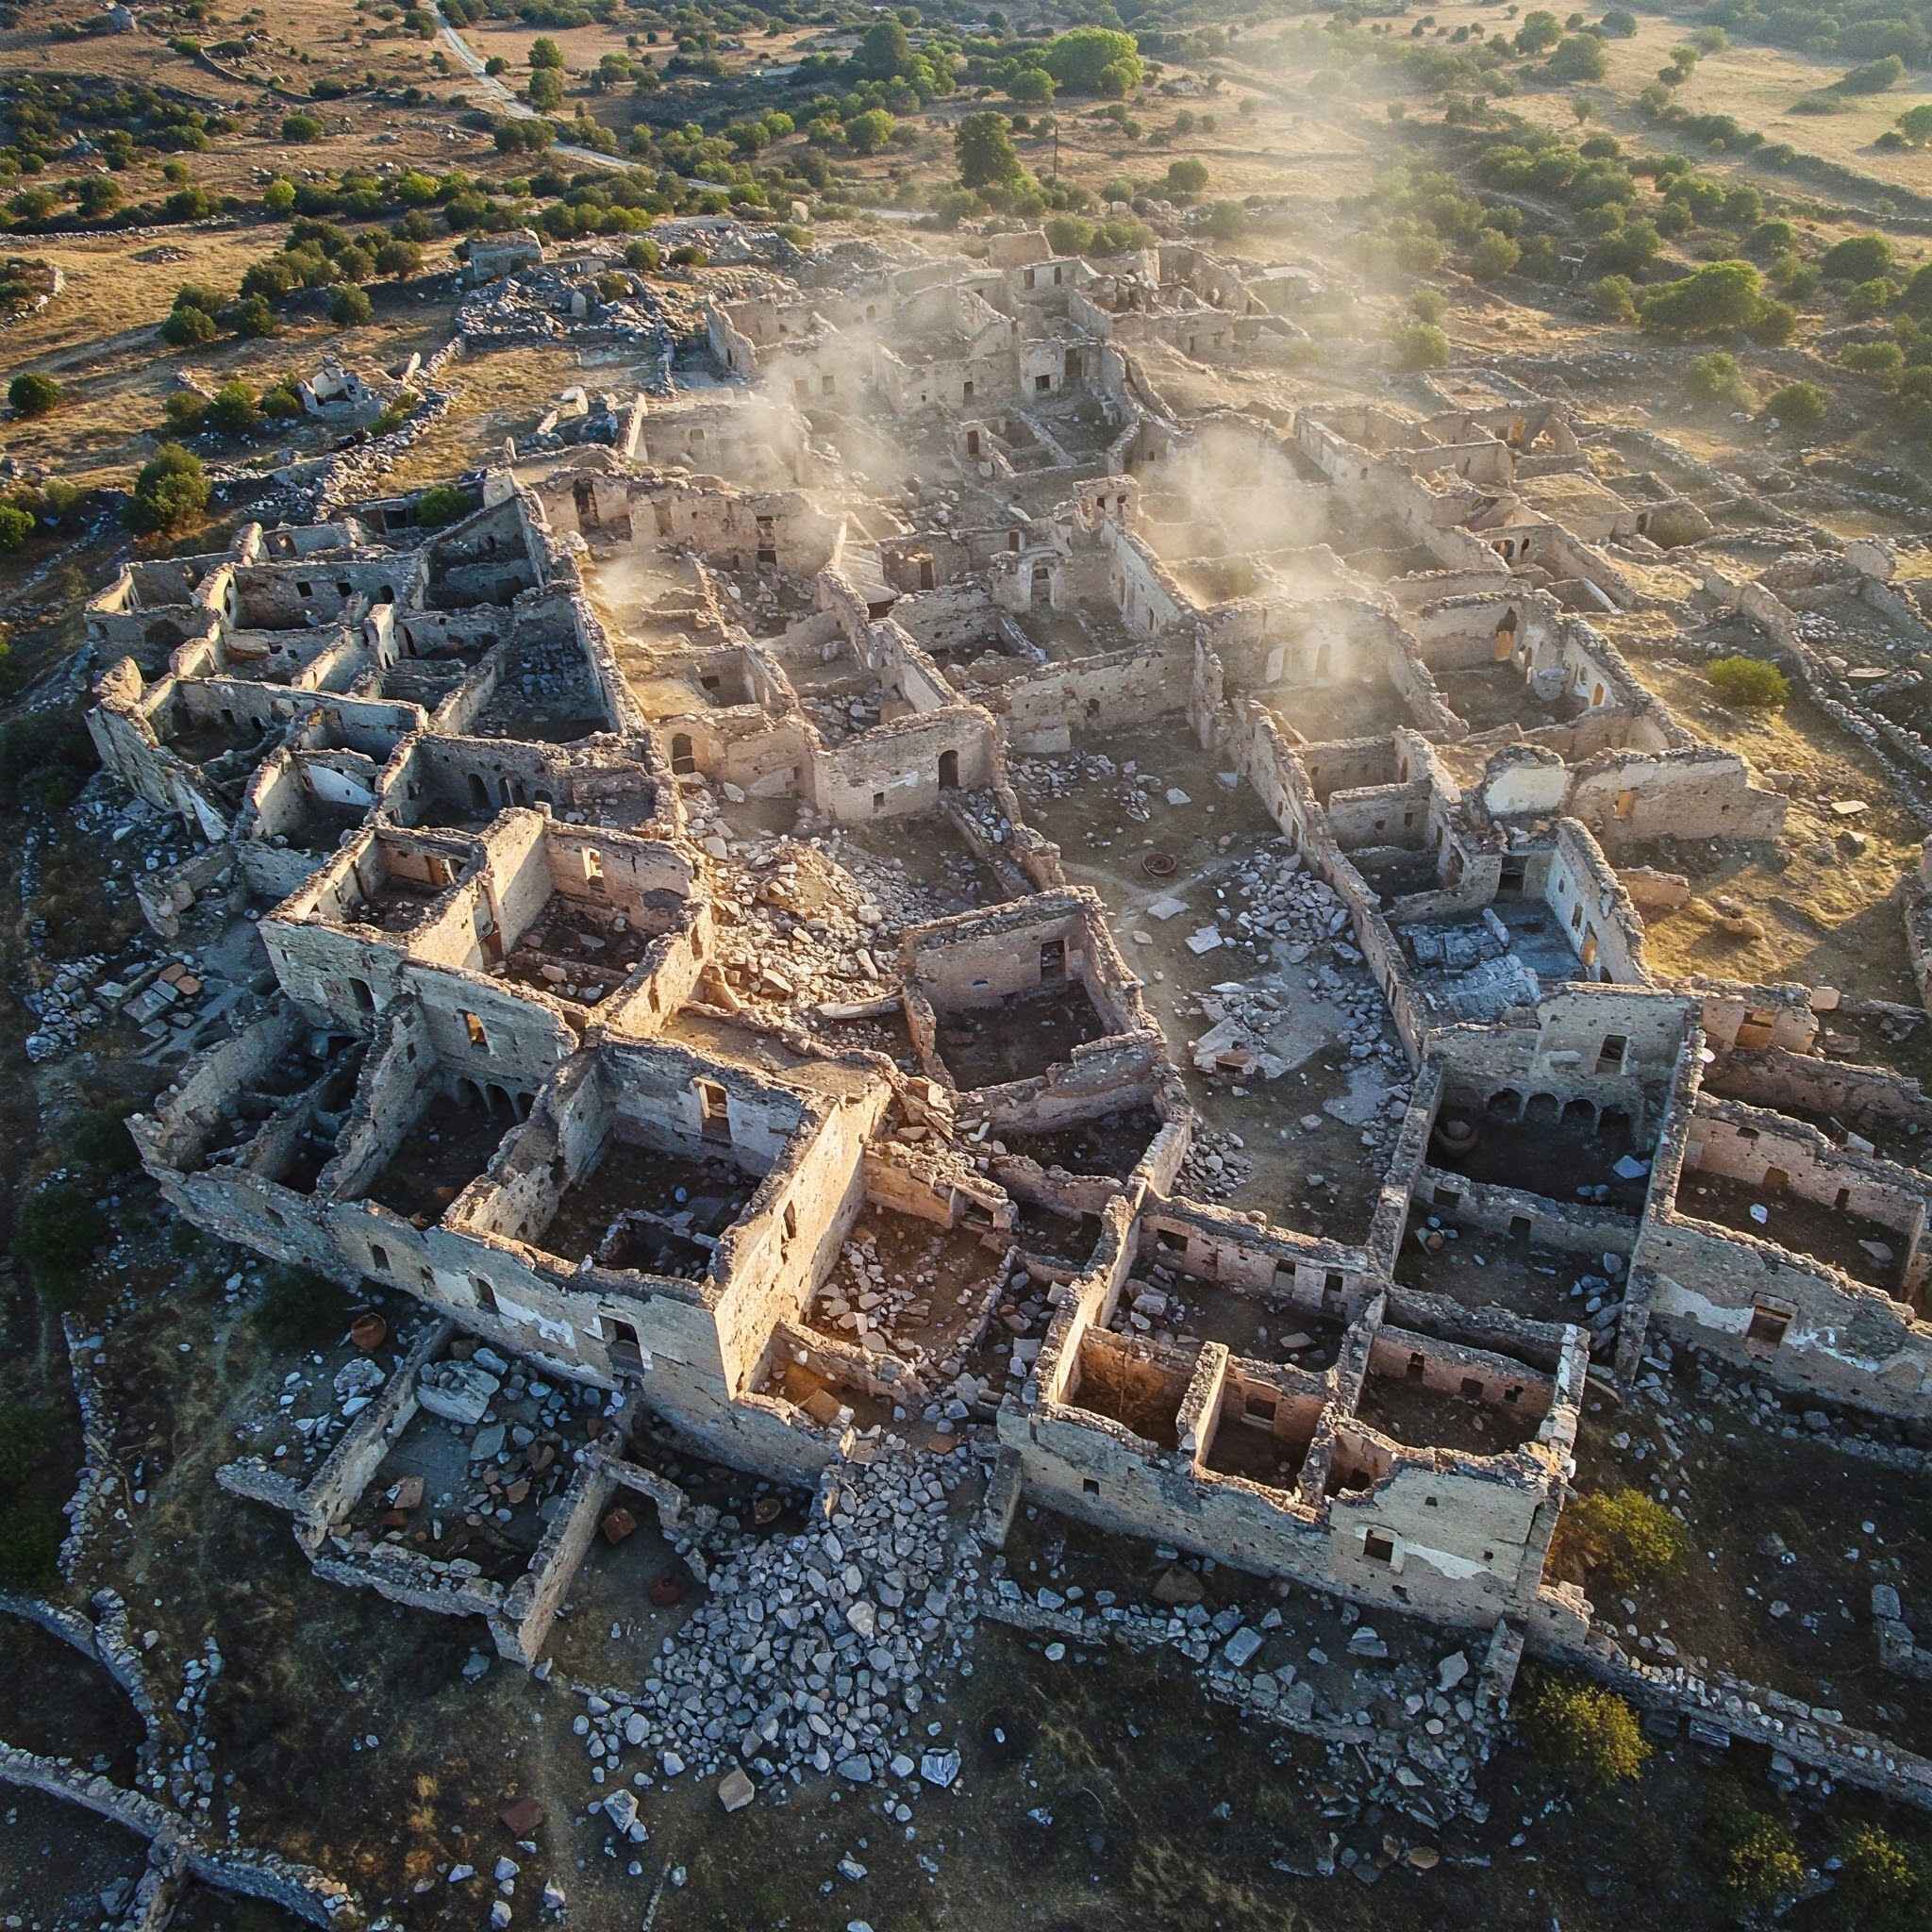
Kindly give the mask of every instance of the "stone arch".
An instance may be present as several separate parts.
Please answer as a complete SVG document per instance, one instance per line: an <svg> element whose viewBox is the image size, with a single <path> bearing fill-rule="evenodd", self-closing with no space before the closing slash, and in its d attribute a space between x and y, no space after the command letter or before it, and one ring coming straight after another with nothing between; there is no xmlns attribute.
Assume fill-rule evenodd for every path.
<svg viewBox="0 0 1932 1932"><path fill-rule="evenodd" d="M1552 1093L1541 1092L1530 1095L1522 1118L1529 1124L1553 1124L1559 1121L1562 1109L1556 1096Z"/></svg>
<svg viewBox="0 0 1932 1932"><path fill-rule="evenodd" d="M1514 1089L1504 1087L1491 1094L1486 1104L1486 1111L1494 1116L1512 1119L1520 1118L1524 1106L1523 1095Z"/></svg>
<svg viewBox="0 0 1932 1932"><path fill-rule="evenodd" d="M1598 1119L1598 1109L1594 1103L1585 1098L1577 1097L1572 1099L1563 1107L1561 1118L1564 1124L1569 1125L1580 1124L1593 1126Z"/></svg>

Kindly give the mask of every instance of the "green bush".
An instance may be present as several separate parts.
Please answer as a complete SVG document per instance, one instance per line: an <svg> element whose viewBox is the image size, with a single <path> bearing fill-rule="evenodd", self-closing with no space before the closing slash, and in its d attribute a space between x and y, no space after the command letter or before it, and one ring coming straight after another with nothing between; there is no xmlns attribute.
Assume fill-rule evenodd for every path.
<svg viewBox="0 0 1932 1932"><path fill-rule="evenodd" d="M342 1290L325 1278L300 1267L278 1265L270 1271L264 1297L252 1312L252 1321L266 1341L279 1352L305 1352L328 1347L342 1335L348 1324Z"/></svg>
<svg viewBox="0 0 1932 1932"><path fill-rule="evenodd" d="M259 426L260 415L250 388L239 380L232 380L221 387L208 403L203 416L206 426L225 435L237 436L248 434Z"/></svg>
<svg viewBox="0 0 1932 1932"><path fill-rule="evenodd" d="M54 1439L54 1418L48 1409L19 1402L0 1403L0 1496L17 1491L26 1481L42 1457L47 1452Z"/></svg>
<svg viewBox="0 0 1932 1932"><path fill-rule="evenodd" d="M1479 235L1471 256L1471 273L1476 280L1487 283L1495 281L1515 270L1523 251L1513 239L1494 228L1486 228Z"/></svg>
<svg viewBox="0 0 1932 1932"><path fill-rule="evenodd" d="M75 1183L56 1183L42 1188L25 1201L17 1217L12 1246L14 1257L25 1266L36 1291L55 1307L67 1307L76 1300L84 1285L86 1266L106 1233L90 1191Z"/></svg>
<svg viewBox="0 0 1932 1932"><path fill-rule="evenodd" d="M1826 280L1859 283L1887 275L1893 265L1894 252L1889 241L1878 234L1863 234L1846 238L1828 250L1819 262L1820 272Z"/></svg>
<svg viewBox="0 0 1932 1932"><path fill-rule="evenodd" d="M1857 1828L1840 1849L1840 1869L1837 1887L1832 1896L1833 1918L1843 1932L1922 1932L1932 1920L1932 1865L1879 1827L1868 1825Z"/></svg>
<svg viewBox="0 0 1932 1932"><path fill-rule="evenodd" d="M42 1591L58 1579L58 1560L62 1538L60 1514L53 1503L18 1501L0 1507L0 1587L24 1591Z"/></svg>
<svg viewBox="0 0 1932 1932"><path fill-rule="evenodd" d="M1607 321L1630 322L1637 319L1634 287L1627 276L1620 274L1606 275L1593 284L1591 292L1591 304L1597 313Z"/></svg>
<svg viewBox="0 0 1932 1932"><path fill-rule="evenodd" d="M1519 1705L1523 1724L1539 1756L1583 1784L1603 1788L1636 1779L1652 1752L1630 1705L1613 1692L1582 1681L1539 1674Z"/></svg>
<svg viewBox="0 0 1932 1932"><path fill-rule="evenodd" d="M282 139L291 144L308 144L321 139L325 131L324 124L318 117L298 112L284 116L280 130Z"/></svg>
<svg viewBox="0 0 1932 1932"><path fill-rule="evenodd" d="M347 327L367 325L373 318L373 305L367 293L358 287L348 286L337 290L331 299L329 313L332 321L339 326Z"/></svg>
<svg viewBox="0 0 1932 1932"><path fill-rule="evenodd" d="M1905 368L1905 351L1894 341L1875 341L1850 345L1841 352L1839 360L1841 366L1857 373L1870 375L1889 382L1896 382Z"/></svg>
<svg viewBox="0 0 1932 1932"><path fill-rule="evenodd" d="M1878 276L1855 285L1846 293L1846 308L1848 317L1854 320L1867 320L1885 313L1896 303L1899 291L1896 284L1886 276Z"/></svg>
<svg viewBox="0 0 1932 1932"><path fill-rule="evenodd" d="M1391 341L1395 363L1399 369L1417 371L1442 368L1449 362L1450 347L1445 332L1431 324L1418 322L1397 330Z"/></svg>
<svg viewBox="0 0 1932 1932"><path fill-rule="evenodd" d="M11 504L0 504L0 554L10 554L24 547L32 535L35 527L35 519L30 513Z"/></svg>
<svg viewBox="0 0 1932 1932"><path fill-rule="evenodd" d="M83 1116L67 1136L64 1148L70 1159L105 1175L129 1172L139 1164L139 1151L125 1123L135 1108L130 1105L92 1109Z"/></svg>
<svg viewBox="0 0 1932 1932"><path fill-rule="evenodd" d="M207 509L211 489L200 459L178 444L164 443L135 478L128 509L128 523L141 533L172 533L195 522Z"/></svg>
<svg viewBox="0 0 1932 1932"><path fill-rule="evenodd" d="M1194 157L1173 161L1168 168L1166 185L1168 193L1177 198L1197 195L1208 185L1209 174L1207 164Z"/></svg>
<svg viewBox="0 0 1932 1932"><path fill-rule="evenodd" d="M1815 429L1823 424L1828 411L1829 398L1824 388L1807 381L1796 381L1777 389L1764 401L1767 414L1776 418L1783 428L1802 433Z"/></svg>
<svg viewBox="0 0 1932 1932"><path fill-rule="evenodd" d="M1779 708L1788 701L1790 693L1790 680L1774 664L1740 655L1733 655L1713 661L1706 675L1720 700L1733 708Z"/></svg>
<svg viewBox="0 0 1932 1932"><path fill-rule="evenodd" d="M1557 1535L1560 1552L1605 1574L1615 1588L1625 1591L1678 1568L1688 1549L1688 1538L1679 1521L1644 1491L1627 1488L1613 1491L1592 1491L1573 1497L1563 1509Z"/></svg>
<svg viewBox="0 0 1932 1932"><path fill-rule="evenodd" d="M215 339L219 329L211 313L193 306L177 306L162 323L160 332L164 341L175 347L190 347L204 344Z"/></svg>
<svg viewBox="0 0 1932 1932"><path fill-rule="evenodd" d="M58 406L62 399L63 392L58 383L46 376L30 372L14 375L8 387L8 401L17 415L30 418L44 415Z"/></svg>
<svg viewBox="0 0 1932 1932"><path fill-rule="evenodd" d="M1835 91L1855 95L1884 92L1905 76L1905 62L1893 53L1852 69L1833 84Z"/></svg>
<svg viewBox="0 0 1932 1932"><path fill-rule="evenodd" d="M1711 335L1746 328L1758 320L1766 305L1759 270L1743 260L1727 260L1710 264L1685 277L1659 285L1646 294L1641 307L1645 329L1676 336Z"/></svg>
<svg viewBox="0 0 1932 1932"><path fill-rule="evenodd" d="M1754 1808L1733 1789L1721 1786L1707 1818L1707 1830L1717 1847L1719 1883L1747 1909L1763 1910L1803 1888L1807 1870L1790 1830L1782 1821Z"/></svg>
<svg viewBox="0 0 1932 1932"><path fill-rule="evenodd" d="M453 485L441 484L425 490L416 505L416 523L426 529L441 527L468 514L472 506L470 499L462 490Z"/></svg>

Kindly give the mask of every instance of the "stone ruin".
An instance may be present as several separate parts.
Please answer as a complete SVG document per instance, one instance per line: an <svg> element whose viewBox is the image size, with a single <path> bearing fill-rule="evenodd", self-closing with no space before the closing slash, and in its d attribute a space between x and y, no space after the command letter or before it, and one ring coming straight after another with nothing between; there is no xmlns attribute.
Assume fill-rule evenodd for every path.
<svg viewBox="0 0 1932 1932"><path fill-rule="evenodd" d="M1724 1700L1624 1658L1578 1591L1545 1579L1587 1388L1627 1391L1672 1344L1791 1393L1900 1424L1932 1409L1924 1176L1806 1115L1932 1122L1910 1085L1819 1050L1831 989L1668 981L1648 966L1639 900L1669 881L1619 857L1660 834L1774 841L1787 797L1671 714L1589 619L1632 602L1640 561L1711 529L1692 497L1647 473L1604 476L1566 408L1495 381L1441 377L1418 414L1351 405L1305 408L1290 423L1169 410L1136 359L1154 339L1193 358L1264 358L1291 338L1283 281L1172 245L1103 275L1031 238L976 263L893 265L711 308L707 340L726 390L647 404L621 445L537 451L460 479L468 513L425 531L408 496L344 507L330 525L243 530L225 554L130 565L87 609L102 672L90 725L108 771L203 845L142 892L158 934L244 921L260 941L259 990L131 1126L148 1172L189 1221L265 1256L421 1304L422 1325L308 1443L229 1466L227 1487L288 1512L320 1575L488 1624L502 1654L534 1663L591 1538L632 1504L695 1553L688 1496L651 1466L649 1433L816 1497L824 1523L908 1524L980 1466L986 1491L963 1560L990 1614L1080 1618L991 1582L1023 1506L1480 1640L1489 1709L1526 1643L1705 1714ZM1273 830L1241 877L1241 909L1179 874L1118 916L1022 802L1106 781L1136 823L1200 802L1142 785L1106 747L1149 726L1194 751ZM1237 1205L1240 1102L1298 1066L1279 959L1315 972L1345 1060L1373 1076L1364 1219L1343 1238ZM883 1717L819 1735L779 1671L737 1739L638 1720L684 1760L883 1774L903 1754ZM496 1515L538 1524L516 1559L457 1555L392 1456L427 1417L462 1432ZM917 1680L908 1638L960 1636L934 1529L925 1623L832 1556L817 1588L884 1687ZM1185 913L1189 954L1259 957L1198 996L1208 1032L1177 1051L1126 954ZM1857 1753L1807 1718L1779 1746L1832 1764ZM1307 1698L1236 1690L1307 1724ZM1923 1774L1880 1752L1866 1781Z"/></svg>

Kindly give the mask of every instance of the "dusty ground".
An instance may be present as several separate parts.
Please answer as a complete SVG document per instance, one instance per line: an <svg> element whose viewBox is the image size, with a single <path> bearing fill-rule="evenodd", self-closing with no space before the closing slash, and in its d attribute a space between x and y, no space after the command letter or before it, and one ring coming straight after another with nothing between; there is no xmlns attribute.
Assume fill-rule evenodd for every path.
<svg viewBox="0 0 1932 1932"><path fill-rule="evenodd" d="M1836 986L1849 995L1917 1004L1897 895L1899 881L1915 863L1924 831L1895 799L1890 776L1829 718L1798 696L1777 712L1736 712L1717 701L1700 669L1669 659L1638 656L1632 661L1640 678L1697 733L1743 756L1758 770L1795 773L1786 835L1779 848L1672 841L1653 858L1690 876L1698 896L1680 909L1646 917L1646 958L1654 971ZM1764 928L1760 939L1737 938L1721 927L1709 903L1720 893L1733 899ZM1855 820L1840 822L1825 808L1834 800L1863 800L1869 808ZM1838 841L1846 823L1866 841L1864 851L1853 853Z"/></svg>

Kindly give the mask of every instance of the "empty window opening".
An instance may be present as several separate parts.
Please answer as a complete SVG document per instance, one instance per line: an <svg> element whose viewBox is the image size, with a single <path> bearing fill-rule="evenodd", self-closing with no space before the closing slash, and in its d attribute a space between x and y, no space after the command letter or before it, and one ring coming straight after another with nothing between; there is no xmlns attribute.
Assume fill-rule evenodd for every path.
<svg viewBox="0 0 1932 1932"><path fill-rule="evenodd" d="M727 1142L731 1141L727 1092L723 1085L700 1079L696 1084L701 1112L701 1133L705 1139Z"/></svg>
<svg viewBox="0 0 1932 1932"><path fill-rule="evenodd" d="M1459 1391L1462 1399L1469 1401L1479 1401L1483 1398L1484 1386L1482 1380L1475 1376L1465 1376L1460 1380Z"/></svg>
<svg viewBox="0 0 1932 1932"><path fill-rule="evenodd" d="M959 782L959 760L958 750L948 749L940 755L938 766L938 781L940 789L943 791L958 789Z"/></svg>
<svg viewBox="0 0 1932 1932"><path fill-rule="evenodd" d="M1420 1382L1424 1380L1426 1367L1424 1356L1417 1351L1410 1354L1407 1367L1406 1377L1409 1382Z"/></svg>
<svg viewBox="0 0 1932 1932"><path fill-rule="evenodd" d="M641 1371L643 1364L643 1356L639 1333L634 1324L615 1317L608 1317L611 1335L608 1351L612 1368L628 1368Z"/></svg>
<svg viewBox="0 0 1932 1932"><path fill-rule="evenodd" d="M1365 1532L1363 1543L1363 1556L1366 1560L1382 1565L1392 1565L1394 1555L1394 1542L1392 1537L1378 1531Z"/></svg>
<svg viewBox="0 0 1932 1932"><path fill-rule="evenodd" d="M798 1219L795 1205L788 1201L783 1208L782 1218L785 1235L788 1240L795 1238L798 1230Z"/></svg>
<svg viewBox="0 0 1932 1932"><path fill-rule="evenodd" d="M1053 983L1065 980L1067 966L1065 940L1054 940L1041 944L1040 951L1040 975L1042 983Z"/></svg>
<svg viewBox="0 0 1932 1932"><path fill-rule="evenodd" d="M374 1013L375 1004L372 989L367 981L358 977L351 977L350 984L358 1008L364 1013Z"/></svg>
<svg viewBox="0 0 1932 1932"><path fill-rule="evenodd" d="M1082 1478L1082 1486L1083 1495L1097 1496L1100 1492L1100 1485L1097 1479L1090 1477Z"/></svg>
<svg viewBox="0 0 1932 1932"><path fill-rule="evenodd" d="M479 1018L474 1013L464 1012L461 1016L470 1043L486 1054L491 1050L486 1030Z"/></svg>
<svg viewBox="0 0 1932 1932"><path fill-rule="evenodd" d="M1769 1350L1777 1348L1784 1341L1793 1315L1759 1303L1754 1307L1746 1336L1747 1343Z"/></svg>
<svg viewBox="0 0 1932 1932"><path fill-rule="evenodd" d="M381 1244L372 1243L371 1252L374 1264L377 1271L386 1274L390 1272L391 1262L387 1250Z"/></svg>
<svg viewBox="0 0 1932 1932"><path fill-rule="evenodd" d="M477 1307L491 1313L499 1312L496 1298L491 1285L481 1276L471 1276L471 1282Z"/></svg>
<svg viewBox="0 0 1932 1932"><path fill-rule="evenodd" d="M1620 1034L1610 1034L1606 1036L1599 1049L1597 1067L1599 1073L1621 1071L1628 1044L1627 1037Z"/></svg>
<svg viewBox="0 0 1932 1932"><path fill-rule="evenodd" d="M688 734L678 733L673 735L671 741L671 763L673 774L678 775L692 774L696 770L692 739Z"/></svg>

